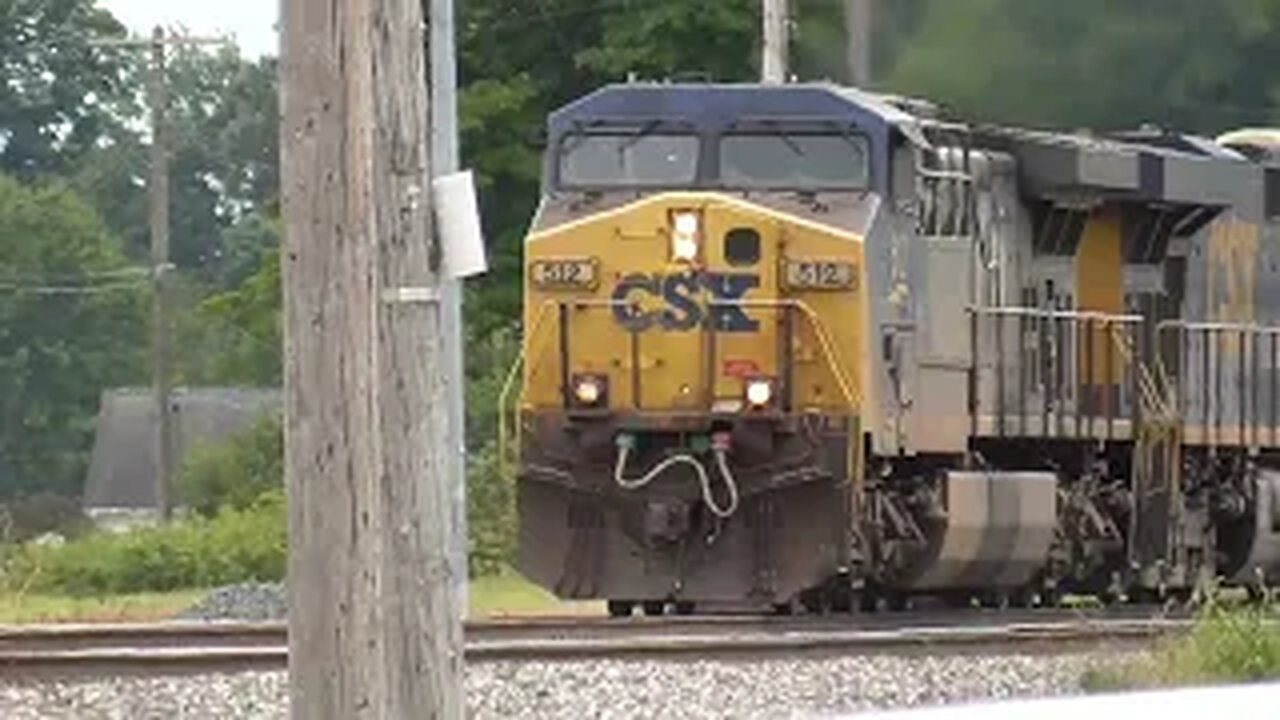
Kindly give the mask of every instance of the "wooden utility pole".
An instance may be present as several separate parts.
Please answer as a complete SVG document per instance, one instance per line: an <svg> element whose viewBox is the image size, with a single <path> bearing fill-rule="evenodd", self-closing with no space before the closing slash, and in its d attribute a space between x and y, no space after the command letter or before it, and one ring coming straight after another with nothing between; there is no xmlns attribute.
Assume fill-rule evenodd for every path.
<svg viewBox="0 0 1280 720"><path fill-rule="evenodd" d="M176 455L172 393L172 323L169 312L170 300L170 176L169 159L171 150L168 123L169 97L167 71L167 48L171 45L218 45L227 43L225 39L168 35L162 27L156 26L150 40L106 38L92 41L91 45L146 49L150 51L148 75L148 99L151 117L150 177L148 183L151 256L153 269L152 388L156 421L153 448L156 506L161 519L170 520L173 510L173 483L176 466Z"/></svg>
<svg viewBox="0 0 1280 720"><path fill-rule="evenodd" d="M284 0L282 61L285 342L286 360L286 472L290 511L289 607L291 710L295 718L459 718L463 715L461 621L453 600L449 559L448 416L438 250L432 222L429 109L421 0Z"/></svg>
<svg viewBox="0 0 1280 720"><path fill-rule="evenodd" d="M789 17L788 0L763 0L763 39L762 82L779 84L787 82L789 50Z"/></svg>
<svg viewBox="0 0 1280 720"><path fill-rule="evenodd" d="M151 253L154 279L153 302L153 388L157 427L155 442L156 495L158 508L163 520L171 518L174 460L171 362L172 328L168 313L170 238L169 199L169 158L167 118L168 99L166 71L165 30L156 26L152 37L149 88L152 122L151 167L149 187Z"/></svg>
<svg viewBox="0 0 1280 720"><path fill-rule="evenodd" d="M847 60L850 83L858 87L870 87L872 80L872 53L873 31L875 19L874 10L874 0L846 0L845 16L847 33Z"/></svg>

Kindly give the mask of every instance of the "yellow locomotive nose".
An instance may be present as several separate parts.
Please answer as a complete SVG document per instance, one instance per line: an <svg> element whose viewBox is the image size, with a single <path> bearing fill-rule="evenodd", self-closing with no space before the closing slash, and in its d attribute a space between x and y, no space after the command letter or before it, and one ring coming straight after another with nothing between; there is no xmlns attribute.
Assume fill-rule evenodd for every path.
<svg viewBox="0 0 1280 720"><path fill-rule="evenodd" d="M808 410L849 411L855 407L862 376L861 238L724 195L665 193L533 235L529 240L524 408L601 411L595 388L575 386L573 377L599 377L609 388L606 409L615 413L709 415L750 412L784 414Z"/></svg>

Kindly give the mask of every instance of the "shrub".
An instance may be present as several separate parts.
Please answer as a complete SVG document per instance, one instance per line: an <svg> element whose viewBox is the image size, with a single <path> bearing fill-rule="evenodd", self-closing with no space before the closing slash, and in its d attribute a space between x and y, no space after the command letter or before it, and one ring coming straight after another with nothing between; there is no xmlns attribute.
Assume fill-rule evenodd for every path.
<svg viewBox="0 0 1280 720"><path fill-rule="evenodd" d="M1252 682L1280 679L1280 629L1276 612L1271 604L1230 607L1211 600L1202 611L1191 634L1167 644L1151 655L1117 670L1095 671L1085 678L1085 686L1094 691L1105 690L1225 683Z"/></svg>
<svg viewBox="0 0 1280 720"><path fill-rule="evenodd" d="M467 502L468 506L469 570L472 576L490 576L499 574L514 561L517 527L514 503L514 485L504 474L495 443L490 442L480 451L472 454L469 460Z"/></svg>
<svg viewBox="0 0 1280 720"><path fill-rule="evenodd" d="M258 581L280 581L284 576L287 560L285 500L282 491L271 491L243 510L228 508L209 518L198 516L190 520L118 534L95 533L59 547L28 545L18 550L10 560L5 577L10 590L79 595L93 595L166 591Z"/></svg>
<svg viewBox="0 0 1280 720"><path fill-rule="evenodd" d="M264 493L283 487L283 459L284 447L282 421L278 415L271 413L262 416L249 428L233 435L222 444L203 444L193 448L179 475L179 488L184 504L204 516L211 517L225 507L244 510Z"/></svg>
<svg viewBox="0 0 1280 720"><path fill-rule="evenodd" d="M89 527L89 522L78 501L72 498L51 493L41 493L0 503L0 542L22 543L49 533L72 537L79 535Z"/></svg>

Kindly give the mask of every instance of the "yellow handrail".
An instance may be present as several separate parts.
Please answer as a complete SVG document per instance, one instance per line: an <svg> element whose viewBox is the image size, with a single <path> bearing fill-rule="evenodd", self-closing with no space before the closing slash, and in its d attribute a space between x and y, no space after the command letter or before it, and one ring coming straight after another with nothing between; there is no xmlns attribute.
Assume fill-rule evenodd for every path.
<svg viewBox="0 0 1280 720"><path fill-rule="evenodd" d="M527 349L533 346L550 310L559 304L554 300L548 300L543 303L535 317L532 329L520 344L520 349L504 383L498 399L498 446L500 471L506 469L508 436L506 423L510 397L520 373L527 359ZM517 411L513 424L515 439L519 443L520 423ZM521 387L521 397L523 397L524 387L522 382Z"/></svg>
<svg viewBox="0 0 1280 720"><path fill-rule="evenodd" d="M568 301L546 300L540 307L531 330L524 339L519 352L507 376L498 400L498 434L500 463L505 463L509 456L508 445L513 440L518 446L521 427L517 412L510 433L507 426L512 394L521 371L529 359L529 349L535 346L548 316L553 308L568 305L576 308L599 307L614 307L618 302L605 300L572 300ZM837 349L821 318L807 303L793 299L771 300L748 300L719 304L746 307L774 308L787 307L798 309L812 327L827 365L835 379L842 396L850 411L856 413L863 398L846 375ZM520 398L523 398L524 388L522 383Z"/></svg>
<svg viewBox="0 0 1280 720"><path fill-rule="evenodd" d="M837 350L820 317L806 302L794 299L785 299L781 300L746 300L730 304L748 307L791 307L799 309L810 323L813 328L823 352L824 357L835 378L843 396L851 411L855 411L860 407L862 400L861 396L853 390L853 386L845 375Z"/></svg>

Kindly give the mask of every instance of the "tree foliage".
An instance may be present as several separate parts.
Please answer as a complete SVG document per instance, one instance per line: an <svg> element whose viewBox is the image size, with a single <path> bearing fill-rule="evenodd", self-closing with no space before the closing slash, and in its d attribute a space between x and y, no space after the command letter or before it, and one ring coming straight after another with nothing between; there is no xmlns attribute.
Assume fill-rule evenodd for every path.
<svg viewBox="0 0 1280 720"><path fill-rule="evenodd" d="M267 256L255 273L238 286L203 299L185 319L183 334L189 339L181 354L184 380L188 383L249 387L278 387L282 381L282 293L279 252Z"/></svg>
<svg viewBox="0 0 1280 720"><path fill-rule="evenodd" d="M1092 0L1064 3L1047 0L950 0L930 2L917 36L903 52L891 76L891 86L941 100L969 114L983 118L1060 127L1131 127L1144 123L1209 132L1236 125L1275 122L1280 85L1270 70L1280 58L1280 3L1275 0L1224 0L1210 4L1193 0L1134 0L1122 3Z"/></svg>
<svg viewBox="0 0 1280 720"><path fill-rule="evenodd" d="M186 461L181 471L179 481L182 504L205 517L214 517L223 507L246 511L266 492L282 489L284 452L282 422L278 415L271 413L262 416L252 425L221 443L198 446Z"/></svg>
<svg viewBox="0 0 1280 720"><path fill-rule="evenodd" d="M0 383L0 494L14 494L40 489L73 492L78 488L85 466L85 452L92 438L92 423L102 389L136 380L145 347L143 304L146 296L135 276L127 275L124 255L91 208L61 185L26 187L11 179L0 177Z"/></svg>
<svg viewBox="0 0 1280 720"><path fill-rule="evenodd" d="M119 52L91 46L93 39L120 34L124 28L105 10L98 8L93 0L0 0L0 66L3 70L3 80L0 84L0 172L26 177L63 172L97 142L114 122L102 104L120 91Z"/></svg>
<svg viewBox="0 0 1280 720"><path fill-rule="evenodd" d="M171 256L177 267L220 289L230 288L249 277L278 244L275 228L268 222L278 196L278 105L275 60L266 59L253 63L244 60L233 46L213 52L195 48L175 48L166 67L169 88ZM137 130L149 123L149 109L140 93L117 93L109 109L122 122L76 166L75 187L102 211L110 228L122 237L131 258L148 258L150 245L146 186L149 173L150 136ZM148 57L137 53L120 70L121 84L137 89L146 87Z"/></svg>

